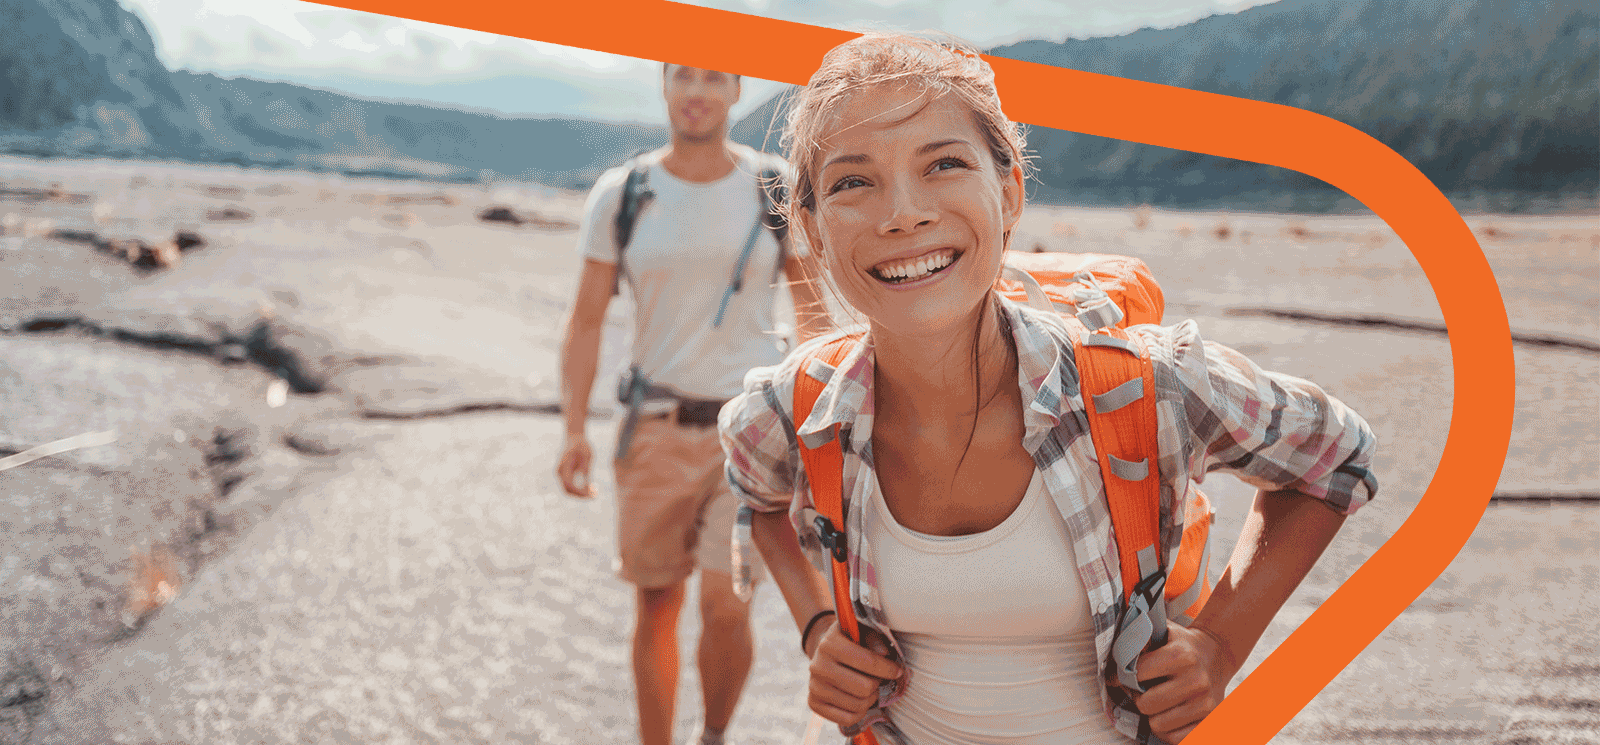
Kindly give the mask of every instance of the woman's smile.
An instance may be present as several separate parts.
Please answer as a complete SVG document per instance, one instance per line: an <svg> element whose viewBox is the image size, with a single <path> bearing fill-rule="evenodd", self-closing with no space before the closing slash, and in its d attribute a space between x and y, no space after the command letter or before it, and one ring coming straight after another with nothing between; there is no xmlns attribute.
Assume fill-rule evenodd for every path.
<svg viewBox="0 0 1600 745"><path fill-rule="evenodd" d="M952 247L931 251L906 259L896 259L883 262L871 268L868 272L881 282L894 287L903 287L922 284L922 280L929 279L954 265L963 254Z"/></svg>

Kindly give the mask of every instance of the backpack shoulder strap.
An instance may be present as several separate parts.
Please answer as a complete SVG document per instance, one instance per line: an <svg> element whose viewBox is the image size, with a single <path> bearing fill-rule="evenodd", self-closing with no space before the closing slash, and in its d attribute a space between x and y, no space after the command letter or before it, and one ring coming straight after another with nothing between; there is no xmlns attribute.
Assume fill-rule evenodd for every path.
<svg viewBox="0 0 1600 745"><path fill-rule="evenodd" d="M618 257L617 270L613 285L613 295L619 294L621 277L624 271L624 254L631 241L638 216L656 196L648 186L649 165L642 156L646 153L641 151L624 164L629 170L625 179L620 203L615 219L615 233Z"/></svg>
<svg viewBox="0 0 1600 745"><path fill-rule="evenodd" d="M817 448L810 448L798 435L798 430L810 416L827 383L808 374L813 359L837 368L858 342L854 337L844 337L816 350L798 365L794 391L793 423L796 429L797 441L818 516L816 520L819 537L830 554L835 607L840 627L851 640L859 640L859 628L849 590L849 573L844 529L845 523L842 498L843 457L837 424L832 439Z"/></svg>
<svg viewBox="0 0 1600 745"><path fill-rule="evenodd" d="M774 199L782 200L781 193L774 195L774 191L782 189L782 173L767 167L758 173L755 178L758 201L758 213L756 223L752 225L738 257L729 282L713 320L713 328L720 328L733 295L742 291L744 274L758 238L764 227L773 234L777 247L771 283L777 284L785 262L785 237L787 233L787 224L774 208ZM763 153L756 153L753 162L759 165L770 161L771 157Z"/></svg>
<svg viewBox="0 0 1600 745"><path fill-rule="evenodd" d="M850 591L850 580L842 496L843 458L838 425L834 426L833 438L817 448L809 448L798 435L799 428L809 417L827 383L808 374L812 359L824 362L836 370L860 340L855 336L846 336L821 347L799 362L795 387L793 417L797 442L811 489L814 507L818 513L815 526L824 547L829 553L835 612L840 628L850 640L860 642L861 634ZM879 745L879 738L868 728L850 737L850 745Z"/></svg>
<svg viewBox="0 0 1600 745"><path fill-rule="evenodd" d="M1166 641L1165 568L1160 545L1160 497L1153 365L1146 347L1121 328L1107 327L1090 332L1075 319L1065 318L1071 336L1090 431L1105 487L1121 569L1126 611L1112 650L1120 682L1131 689L1143 691L1134 662L1147 648L1162 646Z"/></svg>

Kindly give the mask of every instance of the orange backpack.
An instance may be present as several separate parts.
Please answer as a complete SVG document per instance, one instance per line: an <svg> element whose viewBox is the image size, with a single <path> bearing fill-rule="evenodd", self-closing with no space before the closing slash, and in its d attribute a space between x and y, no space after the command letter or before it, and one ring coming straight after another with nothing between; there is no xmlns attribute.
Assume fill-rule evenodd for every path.
<svg viewBox="0 0 1600 745"><path fill-rule="evenodd" d="M1184 509L1184 528L1180 549L1170 562L1160 549L1160 488L1153 369L1148 350L1124 331L1125 326L1161 322L1164 295L1142 260L1112 255L1006 252L1004 273L995 288L1005 297L1063 314L1072 340L1090 432L1105 485L1122 572L1124 607L1111 650L1118 681L1131 690L1144 691L1135 666L1140 653L1166 644L1168 613L1181 624L1191 623L1209 597L1211 586L1207 571L1212 507L1197 489ZM843 458L836 425L833 439L814 449L797 439L812 493L819 536L832 558L832 585L839 625L850 639L859 641L859 625L850 595L842 492ZM826 384L807 374L809 361L800 362L794 394L794 426L798 429L808 418ZM859 336L841 338L812 352L810 356L836 369L859 342ZM869 729L853 738L854 745L877 745ZM1141 722L1141 734L1148 733L1148 721Z"/></svg>

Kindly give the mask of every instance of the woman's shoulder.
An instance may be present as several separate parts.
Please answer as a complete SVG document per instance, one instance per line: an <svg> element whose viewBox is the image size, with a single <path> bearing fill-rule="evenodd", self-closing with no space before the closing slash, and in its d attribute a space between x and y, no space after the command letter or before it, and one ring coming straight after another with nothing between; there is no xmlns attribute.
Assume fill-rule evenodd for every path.
<svg viewBox="0 0 1600 745"><path fill-rule="evenodd" d="M792 416L794 390L798 374L808 374L819 378L827 374L813 365L828 366L817 357L825 348L860 332L855 329L838 329L803 342L793 349L779 363L753 368L744 377L743 394L730 405L739 408L774 408L786 418Z"/></svg>

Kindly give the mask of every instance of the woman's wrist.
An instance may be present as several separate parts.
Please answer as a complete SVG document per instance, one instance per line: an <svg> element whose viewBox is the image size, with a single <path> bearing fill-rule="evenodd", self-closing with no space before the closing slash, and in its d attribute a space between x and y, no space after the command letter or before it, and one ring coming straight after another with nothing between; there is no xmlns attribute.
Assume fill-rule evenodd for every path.
<svg viewBox="0 0 1600 745"><path fill-rule="evenodd" d="M813 632L825 618L832 616L836 617L836 612L832 609L820 611L811 618L803 629L800 644L803 654L810 659L812 652L808 647L808 643L811 637Z"/></svg>
<svg viewBox="0 0 1600 745"><path fill-rule="evenodd" d="M1211 641L1217 648L1218 653L1227 666L1230 676L1237 674L1243 663L1243 657L1248 655L1249 650L1244 650L1244 654L1240 655L1240 650L1235 649L1226 636L1211 628L1198 624L1194 624L1189 628L1200 633Z"/></svg>

